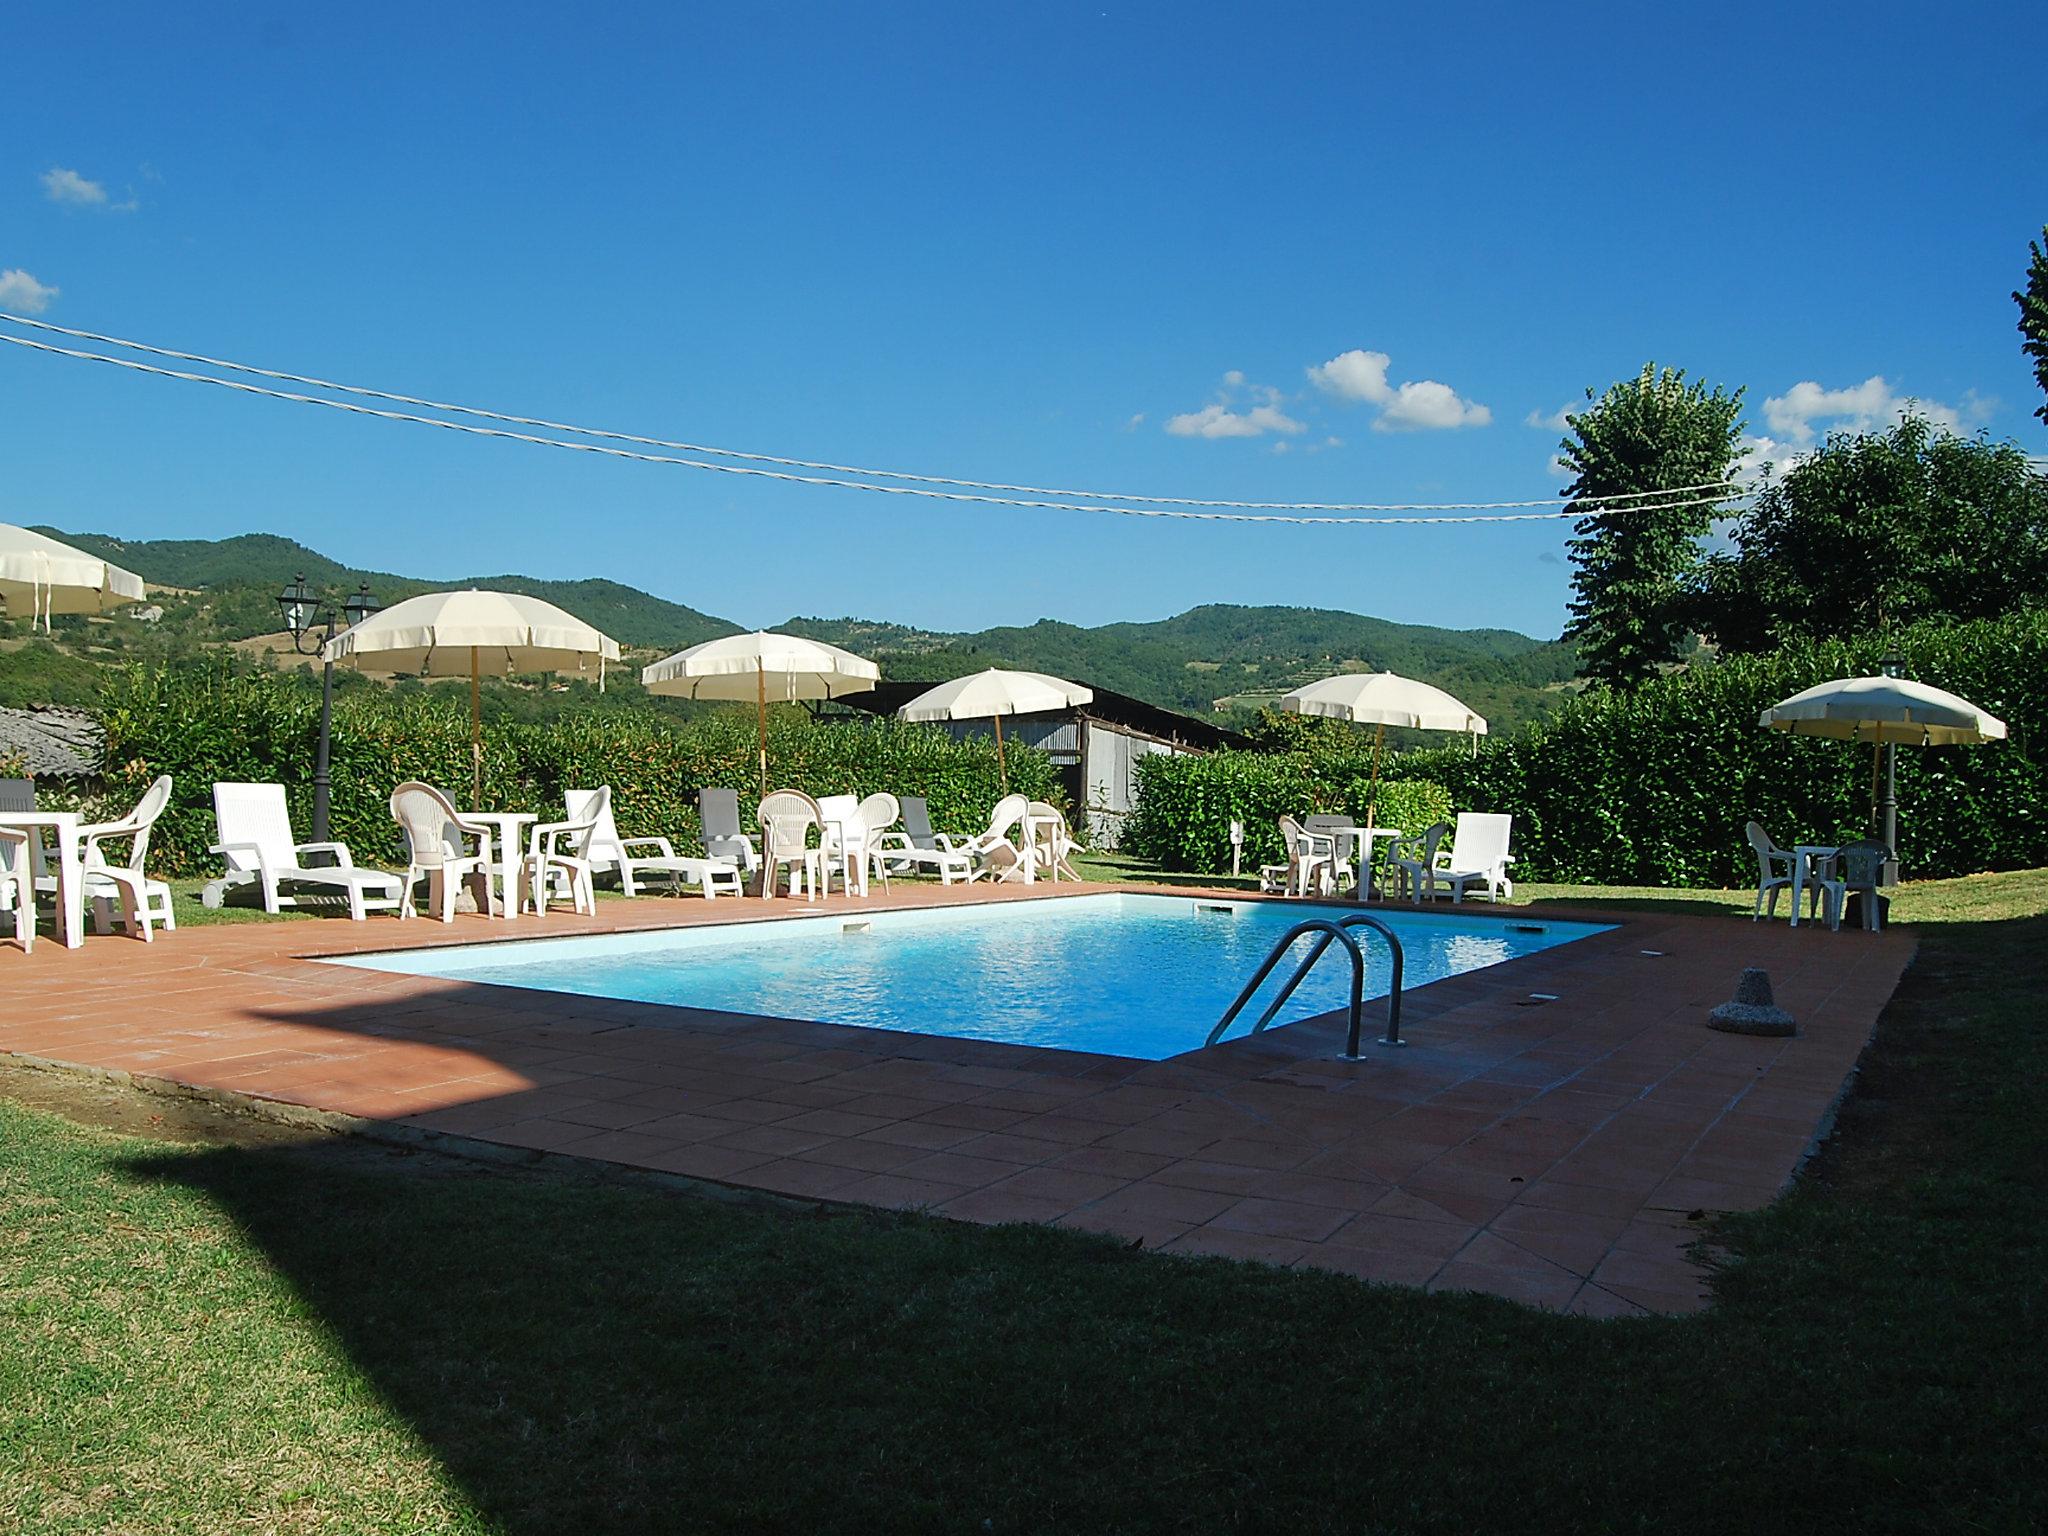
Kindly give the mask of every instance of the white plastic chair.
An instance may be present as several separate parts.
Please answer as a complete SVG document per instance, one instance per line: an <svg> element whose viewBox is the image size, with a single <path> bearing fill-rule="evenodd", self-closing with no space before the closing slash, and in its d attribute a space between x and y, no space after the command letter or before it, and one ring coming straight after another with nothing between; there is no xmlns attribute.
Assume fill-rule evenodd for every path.
<svg viewBox="0 0 2048 1536"><path fill-rule="evenodd" d="M350 919L363 921L369 908L396 910L402 902L402 884L398 877L380 870L355 867L345 842L295 843L284 788L277 783L215 782L213 796L219 841L210 851L226 859L226 876L209 888L208 904L216 904L219 892L252 882L259 884L265 911L275 914L299 901L280 892L285 884L316 886L346 896ZM307 854L325 854L334 862L315 866L303 861Z"/></svg>
<svg viewBox="0 0 2048 1536"><path fill-rule="evenodd" d="M1314 886L1316 894L1327 894L1333 877L1335 841L1330 835L1310 833L1293 816L1281 816L1278 825L1286 852L1286 863L1264 866L1260 870L1260 890L1296 897L1307 897Z"/></svg>
<svg viewBox="0 0 2048 1536"><path fill-rule="evenodd" d="M1876 840L1866 840L1840 847L1824 868L1809 877L1808 884L1815 892L1831 931L1839 931L1848 893L1862 893L1862 925L1867 932L1880 929L1880 882L1885 865L1891 857L1889 849Z"/></svg>
<svg viewBox="0 0 2048 1536"><path fill-rule="evenodd" d="M1513 888L1506 869L1514 860L1509 850L1512 822L1510 814L1459 812L1450 851L1438 851L1432 864L1423 871L1422 893L1416 899L1433 898L1440 886L1449 889L1455 903L1462 903L1467 889L1484 886L1490 900L1512 899Z"/></svg>
<svg viewBox="0 0 2048 1536"><path fill-rule="evenodd" d="M1426 829L1421 835L1399 838L1390 850L1386 866L1393 889L1391 893L1420 902L1425 871L1434 866L1441 841L1453 831L1451 823L1439 822Z"/></svg>
<svg viewBox="0 0 2048 1536"><path fill-rule="evenodd" d="M571 823L592 818L594 825L580 852L595 874L617 872L625 895L638 896L642 882L664 881L678 892L685 883L698 884L707 900L722 892L739 896L743 888L740 864L721 857L700 858L677 855L668 837L621 838L617 830L608 785L596 790L567 790L564 804ZM657 850L653 853L635 852L645 849Z"/></svg>
<svg viewBox="0 0 2048 1536"><path fill-rule="evenodd" d="M601 813L609 817L609 786L600 788L585 804L582 812L560 822L536 824L529 832L528 848L523 863L524 880L535 914L545 917L559 877L576 913L595 915L592 863L586 854Z"/></svg>
<svg viewBox="0 0 2048 1536"><path fill-rule="evenodd" d="M404 833L408 847L409 864L404 877L400 918L413 915L413 890L422 876L428 880L428 898L442 923L453 922L457 890L464 876L481 873L487 885L494 868L490 828L464 821L451 799L436 787L417 781L406 781L393 790L390 811ZM516 911L516 892L506 892L507 906ZM463 840L474 837L477 852L468 852Z"/></svg>
<svg viewBox="0 0 2048 1536"><path fill-rule="evenodd" d="M989 828L963 844L961 849L971 860L970 881L986 877L999 881L1022 880L1024 871L1023 854L1009 836L1027 814L1030 802L1025 795L1013 794L1001 798L992 810Z"/></svg>
<svg viewBox="0 0 2048 1536"><path fill-rule="evenodd" d="M1346 839L1338 834L1354 829L1358 824L1353 816L1339 814L1315 814L1302 819L1303 831L1330 840L1331 881L1335 889L1341 891L1347 886L1355 886L1359 880L1352 858L1345 853Z"/></svg>
<svg viewBox="0 0 2048 1536"><path fill-rule="evenodd" d="M1752 920L1775 917L1775 905L1779 892L1791 888L1795 853L1778 847L1758 822L1751 821L1746 824L1747 838L1759 861L1759 883ZM1781 875L1775 872L1781 864L1784 871ZM1817 889L1814 902L1820 901Z"/></svg>
<svg viewBox="0 0 2048 1536"><path fill-rule="evenodd" d="M782 790L771 793L758 804L757 820L762 830L762 898L773 898L778 870L789 867L789 892L793 897L801 880L808 902L816 899L825 874L824 849L809 842L813 829L823 838L824 818L818 802L800 791Z"/></svg>
<svg viewBox="0 0 2048 1536"><path fill-rule="evenodd" d="M167 931L175 931L176 923L169 884L146 876L145 867L149 838L155 822L163 812L172 789L172 778L166 774L153 781L129 816L117 822L86 825L78 829L84 873L83 896L93 903L95 932L106 933L111 925L113 902L118 899L121 905L120 925L149 943L153 940L151 920L160 921ZM108 862L103 844L123 841L130 846L125 864Z"/></svg>
<svg viewBox="0 0 2048 1536"><path fill-rule="evenodd" d="M0 827L0 910L13 909L16 940L25 953L32 951L36 929L37 917L30 847L31 839L27 831Z"/></svg>
<svg viewBox="0 0 2048 1536"><path fill-rule="evenodd" d="M889 872L882 845L885 834L901 820L901 805L897 797L886 792L879 792L862 799L856 807L863 861L862 894L866 895L866 879L870 872L880 876L886 891L889 884Z"/></svg>

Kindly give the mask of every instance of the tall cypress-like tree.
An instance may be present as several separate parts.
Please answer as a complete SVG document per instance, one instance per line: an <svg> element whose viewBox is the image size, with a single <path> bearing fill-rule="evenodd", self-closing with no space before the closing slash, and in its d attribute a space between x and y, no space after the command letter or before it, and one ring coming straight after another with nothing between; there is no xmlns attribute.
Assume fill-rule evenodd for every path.
<svg viewBox="0 0 2048 1536"><path fill-rule="evenodd" d="M1571 415L1559 457L1575 478L1564 494L1583 512L1568 548L1576 568L1567 637L1579 642L1582 672L1617 687L1633 687L1680 657L1690 633L1685 579L1700 560L1700 543L1718 512L1710 490L1670 495L1668 504L1606 510L1605 500L1726 483L1739 457L1742 389L1730 394L1649 363L1636 378L1615 383L1583 412Z"/></svg>
<svg viewBox="0 0 2048 1536"><path fill-rule="evenodd" d="M2014 292L2012 296L2021 311L2018 326L2023 339L2023 349L2032 361L2036 378L2044 392L2048 394L2048 254L2039 242L2030 242L2031 259L2025 288ZM2048 404L2043 404L2035 413L2044 423L2048 423ZM2048 240L2048 226L2044 226L2043 237Z"/></svg>

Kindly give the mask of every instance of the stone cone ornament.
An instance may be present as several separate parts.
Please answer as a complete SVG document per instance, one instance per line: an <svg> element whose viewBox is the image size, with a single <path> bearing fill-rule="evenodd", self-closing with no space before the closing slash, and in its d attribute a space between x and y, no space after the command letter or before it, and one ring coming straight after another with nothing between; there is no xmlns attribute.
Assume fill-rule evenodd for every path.
<svg viewBox="0 0 2048 1536"><path fill-rule="evenodd" d="M1797 1032L1792 1016L1775 1006L1773 991L1767 972L1760 968L1745 968L1738 983L1734 1000L1712 1009L1708 1021L1709 1027L1721 1031L1762 1036L1790 1037Z"/></svg>

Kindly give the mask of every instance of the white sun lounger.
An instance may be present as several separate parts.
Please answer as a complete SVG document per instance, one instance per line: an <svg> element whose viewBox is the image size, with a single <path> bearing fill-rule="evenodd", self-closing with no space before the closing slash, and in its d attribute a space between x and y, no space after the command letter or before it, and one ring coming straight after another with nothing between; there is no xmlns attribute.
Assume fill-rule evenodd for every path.
<svg viewBox="0 0 2048 1536"><path fill-rule="evenodd" d="M1440 887L1449 889L1455 902L1461 903L1468 889L1484 886L1490 900L1512 899L1513 887L1506 868L1514 861L1509 849L1512 819L1509 814L1459 812L1449 852L1438 851L1432 866L1424 871L1418 901L1425 895L1433 898Z"/></svg>
<svg viewBox="0 0 2048 1536"><path fill-rule="evenodd" d="M729 860L677 855L668 837L621 838L617 831L608 786L595 790L570 790L564 795L569 822L594 821L593 829L580 852L594 873L618 872L625 895L638 896L642 883L664 881L676 889L686 883L697 885L708 900L719 894L742 895L741 870Z"/></svg>
<svg viewBox="0 0 2048 1536"><path fill-rule="evenodd" d="M260 885L265 911L275 914L299 901L281 893L285 885L317 888L326 894L346 897L350 918L364 921L368 909L395 910L400 906L403 883L395 874L354 866L348 847L342 842L295 843L284 788L278 783L216 782L213 792L219 841L210 851L226 858L226 876L208 885L203 898L208 906L218 906L227 889L254 882ZM306 864L303 855L326 855L332 863Z"/></svg>

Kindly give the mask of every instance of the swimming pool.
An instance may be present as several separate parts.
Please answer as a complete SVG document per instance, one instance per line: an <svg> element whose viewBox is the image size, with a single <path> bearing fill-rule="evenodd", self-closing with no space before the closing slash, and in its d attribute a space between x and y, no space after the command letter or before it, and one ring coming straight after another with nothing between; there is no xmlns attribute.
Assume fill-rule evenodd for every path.
<svg viewBox="0 0 2048 1536"><path fill-rule="evenodd" d="M1304 919L1358 910L1296 902L1203 901L1183 896L1104 894L858 914L845 912L627 934L521 941L337 958L329 963L428 977L1161 1060L1198 1047L1283 932ZM1403 940L1406 989L1606 931L1599 924L1377 909ZM1271 1027L1346 1006L1349 968L1334 954L1318 965ZM1368 959L1366 996L1384 996L1391 966L1380 937L1360 931ZM1260 1001L1232 1029L1241 1034L1264 1008Z"/></svg>

